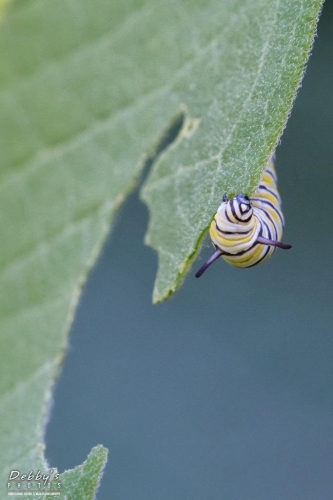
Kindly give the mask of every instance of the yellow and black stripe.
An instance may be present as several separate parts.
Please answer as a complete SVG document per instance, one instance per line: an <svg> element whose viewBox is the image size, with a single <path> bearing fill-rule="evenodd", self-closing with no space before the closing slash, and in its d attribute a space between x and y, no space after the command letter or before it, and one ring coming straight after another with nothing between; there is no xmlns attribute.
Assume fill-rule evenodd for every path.
<svg viewBox="0 0 333 500"><path fill-rule="evenodd" d="M232 265L239 267L251 267L264 261L273 253L276 247L288 249L292 246L281 242L284 220L281 208L281 201L277 189L277 180L272 155L263 173L262 177L253 197L249 198L243 194L239 194L228 200L227 195L223 194L223 200L210 226L210 236L216 251L213 255L200 269L195 276L200 277L207 268L220 256Z"/></svg>

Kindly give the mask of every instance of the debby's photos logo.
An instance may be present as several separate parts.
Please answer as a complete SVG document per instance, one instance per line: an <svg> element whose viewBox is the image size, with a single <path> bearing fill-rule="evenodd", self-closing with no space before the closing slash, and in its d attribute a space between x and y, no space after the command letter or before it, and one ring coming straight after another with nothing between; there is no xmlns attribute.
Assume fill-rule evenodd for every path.
<svg viewBox="0 0 333 500"><path fill-rule="evenodd" d="M61 482L59 479L60 475L55 469L50 469L47 473L43 473L39 470L36 472L31 470L27 473L23 473L18 470L10 470L8 478L7 486L8 496L38 496L42 495L60 496Z"/></svg>

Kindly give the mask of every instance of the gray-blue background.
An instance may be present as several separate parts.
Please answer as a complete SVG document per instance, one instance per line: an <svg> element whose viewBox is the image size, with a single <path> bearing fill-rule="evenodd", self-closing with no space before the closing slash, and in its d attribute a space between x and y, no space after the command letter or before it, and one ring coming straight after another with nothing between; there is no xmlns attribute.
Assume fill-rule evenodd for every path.
<svg viewBox="0 0 333 500"><path fill-rule="evenodd" d="M85 288L70 337L70 346L55 393L55 403L46 436L46 454L50 464L63 470L81 463L94 445L101 443L109 448L109 458L97 500L327 500L333 498L333 324L332 304L333 236L332 228L333 130L333 4L326 5L319 27L319 32L303 85L277 155L277 168L286 222L284 241L294 244L290 252L277 250L272 259L262 266L247 270L232 268L221 260L198 281L192 274L213 251L207 239L199 259L174 297L163 305L151 306L151 295L157 264L156 252L142 245L148 217L146 207L133 194L119 213L115 227Z"/></svg>

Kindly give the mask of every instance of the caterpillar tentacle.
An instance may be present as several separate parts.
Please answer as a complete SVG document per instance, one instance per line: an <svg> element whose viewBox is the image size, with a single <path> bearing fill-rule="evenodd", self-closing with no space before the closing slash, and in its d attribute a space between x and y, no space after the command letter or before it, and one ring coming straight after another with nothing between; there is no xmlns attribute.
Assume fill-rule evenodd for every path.
<svg viewBox="0 0 333 500"><path fill-rule="evenodd" d="M217 250L204 264L197 272L195 275L196 278L199 278L213 262L219 258L223 253L221 250Z"/></svg>
<svg viewBox="0 0 333 500"><path fill-rule="evenodd" d="M283 243L283 242L272 240L267 239L263 237L260 236L257 238L257 242L264 245L273 246L278 247L282 249L291 249L292 247L292 245Z"/></svg>

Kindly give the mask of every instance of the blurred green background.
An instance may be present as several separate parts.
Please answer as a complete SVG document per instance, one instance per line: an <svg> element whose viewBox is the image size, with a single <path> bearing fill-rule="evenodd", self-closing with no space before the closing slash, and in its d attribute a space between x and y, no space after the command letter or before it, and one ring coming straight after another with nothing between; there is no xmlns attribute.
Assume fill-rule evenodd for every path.
<svg viewBox="0 0 333 500"><path fill-rule="evenodd" d="M179 291L166 304L151 306L151 296L157 265L156 253L142 244L148 220L147 210L134 192L121 209L111 235L84 289L71 334L69 348L54 395L55 402L46 433L46 456L50 464L63 470L81 463L95 444L101 443L109 448L109 459L98 494L98 500L165 500L176 499L207 500L314 500L331 499L333 490L333 370L332 258L333 238L331 217L333 173L333 5L327 1L319 26L318 35L303 84L277 154L277 169L286 223L284 241L294 245L290 252L278 251L266 264L246 270L233 268L220 260L198 281L193 274L213 250L206 238L201 254Z"/></svg>

